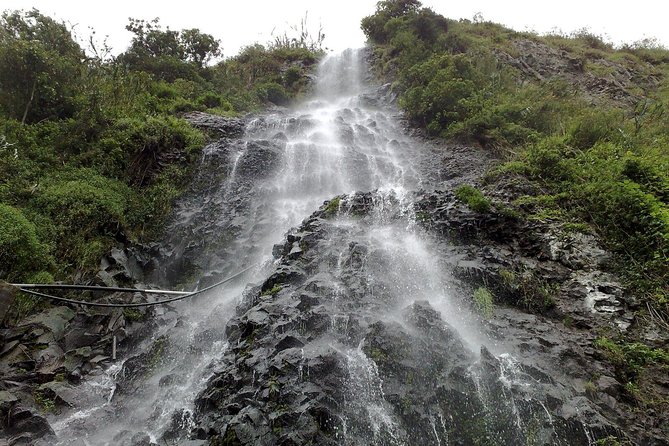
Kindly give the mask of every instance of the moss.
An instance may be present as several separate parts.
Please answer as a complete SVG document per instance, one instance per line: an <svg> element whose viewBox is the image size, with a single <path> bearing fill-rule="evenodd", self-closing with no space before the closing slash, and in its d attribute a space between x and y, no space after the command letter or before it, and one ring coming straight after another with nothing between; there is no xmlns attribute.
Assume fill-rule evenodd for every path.
<svg viewBox="0 0 669 446"><path fill-rule="evenodd" d="M168 342L167 337L163 336L156 339L147 355L147 364L146 371L147 373L153 370L160 365L164 358L164 355L166 351Z"/></svg>
<svg viewBox="0 0 669 446"><path fill-rule="evenodd" d="M415 215L416 221L421 222L426 222L430 220L431 218L429 213L425 212L419 212L421 211L415 213Z"/></svg>
<svg viewBox="0 0 669 446"><path fill-rule="evenodd" d="M608 436L604 438L598 439L594 442L594 446L623 446L632 445L629 441L621 440L617 437L613 436Z"/></svg>
<svg viewBox="0 0 669 446"><path fill-rule="evenodd" d="M124 308L123 313L125 320L129 322L141 322L146 320L146 313L136 308Z"/></svg>
<svg viewBox="0 0 669 446"><path fill-rule="evenodd" d="M335 216L338 213L341 201L341 197L335 197L327 203L323 212L325 217L328 218Z"/></svg>
<svg viewBox="0 0 669 446"><path fill-rule="evenodd" d="M240 440L239 440L235 431L233 427L228 427L224 436L222 437L215 437L211 438L210 442L212 446L241 446L242 444Z"/></svg>
<svg viewBox="0 0 669 446"><path fill-rule="evenodd" d="M272 288L267 289L262 292L260 296L273 296L275 295L283 289L282 285L277 283L272 286Z"/></svg>
<svg viewBox="0 0 669 446"><path fill-rule="evenodd" d="M371 360L378 364L388 361L389 358L387 353L379 348L377 347L371 347L370 349L366 351L367 354Z"/></svg>
<svg viewBox="0 0 669 446"><path fill-rule="evenodd" d="M455 189L455 196L473 210L480 213L485 213L489 212L492 206L490 200L485 197L479 190L469 185L462 185Z"/></svg>

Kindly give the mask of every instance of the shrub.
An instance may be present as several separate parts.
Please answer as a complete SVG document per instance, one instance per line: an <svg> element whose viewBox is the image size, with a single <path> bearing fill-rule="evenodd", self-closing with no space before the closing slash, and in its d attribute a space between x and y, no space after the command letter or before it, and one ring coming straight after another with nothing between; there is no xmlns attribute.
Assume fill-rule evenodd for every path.
<svg viewBox="0 0 669 446"><path fill-rule="evenodd" d="M485 318L488 319L492 317L494 309L493 297L491 293L486 287L480 287L475 290L473 297L476 310Z"/></svg>
<svg viewBox="0 0 669 446"><path fill-rule="evenodd" d="M455 190L455 194L458 199L463 202L473 210L480 213L485 213L491 210L491 202L477 189L469 185L461 185Z"/></svg>
<svg viewBox="0 0 669 446"><path fill-rule="evenodd" d="M653 195L665 204L669 204L669 174L660 172L655 163L651 164L653 161L628 152L623 162L622 175L637 183L646 192Z"/></svg>
<svg viewBox="0 0 669 446"><path fill-rule="evenodd" d="M563 137L550 137L545 138L534 144L528 146L524 155L526 160L530 167L531 175L536 178L553 181L566 181L574 177L574 168L567 160L573 156L573 151L564 141Z"/></svg>
<svg viewBox="0 0 669 446"><path fill-rule="evenodd" d="M223 103L223 99L221 96L211 92L207 92L198 98L197 102L202 105L206 106L208 108L214 108L219 107Z"/></svg>
<svg viewBox="0 0 669 446"><path fill-rule="evenodd" d="M89 229L116 226L123 223L129 191L128 187L120 181L103 177L88 169L80 169L48 182L37 199L37 203L41 211L52 217L57 223L69 228L75 228L80 231Z"/></svg>
<svg viewBox="0 0 669 446"><path fill-rule="evenodd" d="M635 382L643 368L650 364L660 364L669 365L669 352L660 348L651 348L644 344L635 342L636 343L617 342L605 337L600 337L595 342L595 346L604 352L605 357L615 366L618 377L624 382Z"/></svg>
<svg viewBox="0 0 669 446"><path fill-rule="evenodd" d="M616 128L619 121L616 111L605 112L600 111L596 112L588 112L575 119L569 132L568 144L579 149L589 149L599 142L606 141L612 134Z"/></svg>
<svg viewBox="0 0 669 446"><path fill-rule="evenodd" d="M121 236L126 227L126 214L132 193L128 186L120 181L103 177L88 169L76 169L47 179L32 203L35 212L42 213L46 218L43 230L52 234L61 273L73 266L80 268L92 267L99 261L99 257L112 245L114 239Z"/></svg>
<svg viewBox="0 0 669 446"><path fill-rule="evenodd" d="M205 109L201 104L197 104L183 98L179 98L171 103L170 110L173 114L185 113L193 111L201 111Z"/></svg>
<svg viewBox="0 0 669 446"><path fill-rule="evenodd" d="M274 82L270 82L258 85L255 90L257 95L260 100L267 102L267 101L277 105L286 105L289 101L289 97L284 87Z"/></svg>
<svg viewBox="0 0 669 446"><path fill-rule="evenodd" d="M302 77L302 71L300 67L296 66L292 66L287 69L283 75L283 81L285 86L289 88L293 87Z"/></svg>
<svg viewBox="0 0 669 446"><path fill-rule="evenodd" d="M0 204L0 276L9 280L24 279L30 274L42 268L49 267L52 262L46 245L38 238L35 225L26 218L21 210L4 204Z"/></svg>
<svg viewBox="0 0 669 446"><path fill-rule="evenodd" d="M192 161L194 157L204 144L204 138L202 133L192 128L186 121L167 116L144 119L125 119L118 122L115 132L130 159L126 170L131 184L142 186L149 185L161 171L161 158L168 153L174 154L177 158L184 162Z"/></svg>
<svg viewBox="0 0 669 446"><path fill-rule="evenodd" d="M587 211L594 222L599 228L618 248L633 254L638 260L652 260L658 257L669 259L669 209L665 206L653 195L643 191L640 185L629 180L619 181L602 181L587 184L573 192L587 204Z"/></svg>

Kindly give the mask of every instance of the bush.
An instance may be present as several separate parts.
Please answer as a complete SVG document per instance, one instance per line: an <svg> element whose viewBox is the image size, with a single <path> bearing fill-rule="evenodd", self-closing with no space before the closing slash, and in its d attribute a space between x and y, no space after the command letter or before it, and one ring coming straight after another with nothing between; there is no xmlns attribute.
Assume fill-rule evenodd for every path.
<svg viewBox="0 0 669 446"><path fill-rule="evenodd" d="M57 178L47 182L47 184L37 197L35 201L40 211L50 216L57 225L80 232L103 230L113 230L123 224L126 206L130 192L129 188L122 182L101 176L89 169L80 169L64 174L61 178Z"/></svg>
<svg viewBox="0 0 669 446"><path fill-rule="evenodd" d="M224 101L221 96L211 92L207 92L198 98L197 102L202 105L208 108L213 108L220 107Z"/></svg>
<svg viewBox="0 0 669 446"><path fill-rule="evenodd" d="M289 97L284 87L274 82L268 82L260 85L256 87L256 93L259 99L266 102L270 102L277 105L286 105L289 101Z"/></svg>
<svg viewBox="0 0 669 446"><path fill-rule="evenodd" d="M493 316L494 309L493 296L487 288L483 287L479 287L479 288L475 290L473 297L476 310L485 318L488 319Z"/></svg>
<svg viewBox="0 0 669 446"><path fill-rule="evenodd" d="M655 196L666 205L669 204L669 175L666 171L662 174L655 163L651 164L652 160L635 155L631 153L627 153L623 162L622 175L635 182L646 192Z"/></svg>
<svg viewBox="0 0 669 446"><path fill-rule="evenodd" d="M657 348L652 348L640 343L631 343L617 342L605 337L600 337L595 342L595 346L604 352L605 357L615 366L618 377L624 382L635 382L644 367L650 364L658 364L669 365L669 353L665 350Z"/></svg>
<svg viewBox="0 0 669 446"><path fill-rule="evenodd" d="M127 167L127 174L131 184L139 186L147 186L157 177L161 169L160 159L167 154L173 154L175 158L185 163L192 161L204 144L204 138L202 133L192 128L186 121L167 116L162 116L145 119L129 119L119 120L114 131L129 159Z"/></svg>
<svg viewBox="0 0 669 446"><path fill-rule="evenodd" d="M599 111L585 113L581 116L576 118L569 132L568 143L575 148L584 150L591 148L599 142L607 141L618 126L619 119L616 115L616 111L604 112Z"/></svg>
<svg viewBox="0 0 669 446"><path fill-rule="evenodd" d="M564 141L563 137L549 137L541 140L535 144L528 146L524 156L531 169L531 176L545 180L558 181L566 181L574 177L574 168L567 160L573 157L573 151Z"/></svg>
<svg viewBox="0 0 669 446"><path fill-rule="evenodd" d="M20 209L0 203L0 276L7 280L21 280L26 278L31 274L41 269L50 267L52 262L47 245L38 238L35 225L26 218Z"/></svg>
<svg viewBox="0 0 669 446"><path fill-rule="evenodd" d="M485 213L490 211L491 207L491 202L477 189L469 185L461 185L455 190L455 194L458 199L466 204L473 210L480 213Z"/></svg>
<svg viewBox="0 0 669 446"><path fill-rule="evenodd" d="M290 66L285 72L283 76L283 81L285 86L289 88L293 87L297 82L299 82L302 77L302 69L297 66Z"/></svg>
<svg viewBox="0 0 669 446"><path fill-rule="evenodd" d="M577 197L587 204L587 212L594 222L609 240L614 243L614 247L631 254L640 261L665 260L669 259L669 209L653 195L643 191L640 185L629 180L617 181L602 181L584 185L574 191Z"/></svg>
<svg viewBox="0 0 669 446"><path fill-rule="evenodd" d="M183 98L179 98L172 103L169 110L174 114L185 113L193 111L203 111L206 107L201 104L197 104Z"/></svg>

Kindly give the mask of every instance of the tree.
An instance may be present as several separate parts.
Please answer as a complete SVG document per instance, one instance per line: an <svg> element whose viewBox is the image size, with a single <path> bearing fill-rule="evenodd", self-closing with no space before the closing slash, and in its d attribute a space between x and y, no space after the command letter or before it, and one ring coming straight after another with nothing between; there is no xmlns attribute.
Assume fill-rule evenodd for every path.
<svg viewBox="0 0 669 446"><path fill-rule="evenodd" d="M361 23L361 27L366 36L374 43L379 44L383 44L388 42L389 36L385 27L389 20L407 15L408 14L415 13L420 9L421 5L420 1L416 0L384 0L377 3L377 8L375 14L362 19Z"/></svg>
<svg viewBox="0 0 669 446"><path fill-rule="evenodd" d="M35 8L29 12L5 12L0 19L0 102L6 115L22 122L35 122L50 118L62 119L72 116L76 110L75 98L83 67L84 54L81 48L73 38L70 31L65 25L39 13Z"/></svg>
<svg viewBox="0 0 669 446"><path fill-rule="evenodd" d="M220 41L208 34L201 33L199 29L194 28L181 31L180 39L186 60L195 63L198 67L203 68L211 59L221 55L220 46Z"/></svg>
<svg viewBox="0 0 669 446"><path fill-rule="evenodd" d="M201 70L213 58L220 56L220 41L196 28L179 31L175 31L168 28L163 29L157 18L149 22L131 18L125 29L134 34L130 47L119 59L126 63L133 69L149 72L163 79L171 81L177 78L192 78L198 74L192 69Z"/></svg>

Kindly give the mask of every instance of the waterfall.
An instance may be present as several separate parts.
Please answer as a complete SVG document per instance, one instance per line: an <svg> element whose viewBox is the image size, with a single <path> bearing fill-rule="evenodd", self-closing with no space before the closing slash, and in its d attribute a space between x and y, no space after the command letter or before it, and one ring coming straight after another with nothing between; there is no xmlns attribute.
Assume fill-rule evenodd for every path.
<svg viewBox="0 0 669 446"><path fill-rule="evenodd" d="M406 135L396 111L366 79L365 51L348 50L340 54L329 54L321 61L313 94L295 107L263 115L250 122L242 139L215 142L207 148L196 181L200 188L180 201L165 243L172 247L174 266L165 266L166 275L183 265L183 258L194 259L203 285L249 265L259 265L238 280L197 299L164 309L150 335L135 348L136 355L79 385L83 403L53 421L59 445L99 445L160 443L189 437L207 413L196 414L195 401L226 389L210 384L227 378L222 370L234 370L245 393L254 396L243 403L230 403L227 414L209 416L222 424L260 423L250 430L264 439L260 444L274 444L287 428L266 428L278 418L267 413L287 413L298 401L329 416L312 416L331 431L332 444L388 445L411 444L469 444L473 441L526 441L549 445L560 426L542 402L543 384L536 384L505 352L505 346L489 337L462 290L453 284L447 257L433 237L417 226L412 192L428 186L431 153L420 140ZM280 349L244 351L245 364L240 368L240 339L227 339L236 327L226 328L241 304L256 327L269 327L271 311L287 319L280 326L296 332L284 361L294 361L295 372L281 380L268 371ZM262 293L255 287L281 267L273 256L289 231L301 225L324 201L339 196L336 219L306 222L299 231L317 240L313 247L294 241L296 257L306 249L312 256L305 281ZM260 301L277 293L276 302L319 301L319 313L309 309L309 321L290 320L290 311L270 310ZM271 335L253 341L271 343L285 333L269 331ZM333 393L320 402L307 395L312 387L321 395ZM278 404L282 386L290 389L286 402ZM526 389L527 401L513 395L516 388ZM373 210L359 216L360 201ZM314 314L329 321L325 324L312 323ZM321 367L330 358L338 366ZM313 324L319 329L306 336Z"/></svg>

